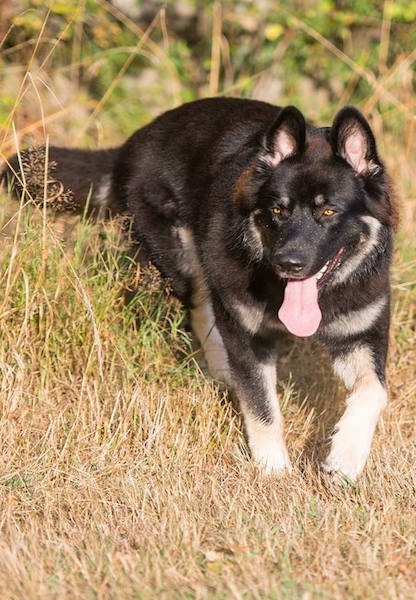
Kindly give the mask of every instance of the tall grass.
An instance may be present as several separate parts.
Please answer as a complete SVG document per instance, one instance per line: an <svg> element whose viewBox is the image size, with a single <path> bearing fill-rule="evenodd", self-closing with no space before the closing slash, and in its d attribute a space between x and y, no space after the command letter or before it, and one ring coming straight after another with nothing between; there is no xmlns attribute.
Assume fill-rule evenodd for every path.
<svg viewBox="0 0 416 600"><path fill-rule="evenodd" d="M344 392L330 373L324 352L312 342L283 340L278 369L278 390L285 417L294 474L281 478L263 478L250 462L241 429L241 421L229 398L203 375L188 336L183 312L153 272L136 272L117 223L93 224L52 214L9 199L2 193L0 265L0 389L0 586L2 598L329 598L414 598L416 574L416 474L415 363L416 271L413 100L385 74L385 88L401 101L373 122L388 164L403 198L403 220L398 237L393 275L394 304L389 369L390 404L378 429L369 463L357 486L344 488L332 484L319 472L319 462L326 450L326 439L342 407ZM5 157L16 145L20 134L29 129L40 142L52 133L63 143L77 134L81 122L70 123L50 102L50 90L59 93L62 81L51 72L51 88L36 87L37 74L23 69L9 121L3 126L1 151ZM222 12L217 2L212 42L216 65L209 85L217 87ZM18 115L31 92L36 99L29 114L41 114L38 129ZM400 56L395 67L411 69L412 63ZM374 99L385 92L374 84ZM352 63L350 68L360 77L360 69Z"/></svg>

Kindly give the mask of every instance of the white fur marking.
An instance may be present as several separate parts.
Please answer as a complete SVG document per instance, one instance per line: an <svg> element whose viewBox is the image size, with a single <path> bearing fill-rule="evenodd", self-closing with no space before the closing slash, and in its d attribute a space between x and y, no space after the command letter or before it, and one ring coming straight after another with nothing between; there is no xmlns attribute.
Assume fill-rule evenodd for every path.
<svg viewBox="0 0 416 600"><path fill-rule="evenodd" d="M233 310L237 313L239 320L242 326L248 331L253 334L257 332L262 322L264 315L265 304L256 303L255 305L244 304L241 302L235 302L232 306Z"/></svg>
<svg viewBox="0 0 416 600"><path fill-rule="evenodd" d="M275 365L260 365L260 370L259 374L262 378L268 405L272 413L272 422L268 424L261 423L253 414L250 409L250 403L242 401L241 406L243 410L245 424L249 445L253 459L262 469L267 474L278 474L292 469L283 435L283 420L278 403L276 388L276 372Z"/></svg>
<svg viewBox="0 0 416 600"><path fill-rule="evenodd" d="M341 379L348 390L351 390L360 378L364 376L374 376L373 361L372 353L368 347L364 346L358 346L357 348L345 355L337 357L334 361L333 368L335 373Z"/></svg>
<svg viewBox="0 0 416 600"><path fill-rule="evenodd" d="M201 266L191 231L188 227L177 227L176 232L180 240L182 247L182 256L178 256L178 264L183 274L188 276L190 275L196 278L197 282L203 282L205 284Z"/></svg>
<svg viewBox="0 0 416 600"><path fill-rule="evenodd" d="M369 216L363 216L362 219L369 227L370 233L368 238L361 247L358 254L354 255L345 262L340 269L334 276L333 283L337 284L345 282L357 269L364 260L376 246L378 242L378 235L381 228L381 224L376 218Z"/></svg>
<svg viewBox="0 0 416 600"><path fill-rule="evenodd" d="M349 312L337 318L327 325L325 327L325 334L336 337L339 336L353 335L368 330L374 323L379 316L386 305L388 296L384 295L362 309Z"/></svg>
<svg viewBox="0 0 416 600"><path fill-rule="evenodd" d="M354 392L347 398L347 408L335 428L336 432L332 437L331 450L323 466L326 471L346 476L350 480L355 481L363 469L369 454L374 433L379 417L387 402L387 396L386 391L376 375L370 350L364 346L354 350L344 357L338 357L334 362L334 370L343 380L347 388Z"/></svg>
<svg viewBox="0 0 416 600"><path fill-rule="evenodd" d="M227 353L221 336L215 324L215 318L211 302L207 301L190 310L192 328L200 343L206 359L211 376L216 380L224 382L228 385L232 385L231 376Z"/></svg>
<svg viewBox="0 0 416 600"><path fill-rule="evenodd" d="M194 307L190 311L191 321L193 330L201 345L211 376L215 379L231 385L231 376L227 353L221 336L215 324L215 317L208 288L206 284L203 272L191 230L187 227L178 227L176 231L182 244L183 254L179 261L180 267L185 275L193 277L196 291L193 298Z"/></svg>
<svg viewBox="0 0 416 600"><path fill-rule="evenodd" d="M112 178L110 174L107 174L102 177L99 185L97 189L93 194L94 205L98 208L107 208L109 204L109 199L111 188L112 182Z"/></svg>
<svg viewBox="0 0 416 600"><path fill-rule="evenodd" d="M263 256L263 244L261 232L255 223L255 219L256 211L250 214L249 219L249 225L248 229L249 235L245 234L244 241L245 245L250 247L250 252L255 256L257 260L261 260Z"/></svg>

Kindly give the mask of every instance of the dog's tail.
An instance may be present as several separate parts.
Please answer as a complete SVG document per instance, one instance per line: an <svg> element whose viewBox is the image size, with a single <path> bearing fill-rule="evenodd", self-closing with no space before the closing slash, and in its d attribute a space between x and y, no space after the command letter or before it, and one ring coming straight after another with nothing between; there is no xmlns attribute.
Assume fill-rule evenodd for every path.
<svg viewBox="0 0 416 600"><path fill-rule="evenodd" d="M115 216L125 211L116 198L113 189L113 170L120 148L113 148L102 150L92 150L70 149L51 146L27 149L9 159L0 176L0 181L13 196L20 198L24 195L26 201L39 205L45 204L58 211L69 211L104 217Z"/></svg>

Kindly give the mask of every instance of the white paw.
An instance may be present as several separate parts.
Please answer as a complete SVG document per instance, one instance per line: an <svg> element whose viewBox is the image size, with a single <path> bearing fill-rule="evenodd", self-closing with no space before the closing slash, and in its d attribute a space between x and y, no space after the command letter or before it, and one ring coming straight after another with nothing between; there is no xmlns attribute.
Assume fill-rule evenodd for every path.
<svg viewBox="0 0 416 600"><path fill-rule="evenodd" d="M351 427L354 423L342 418L338 426L338 431L333 435L330 453L322 465L323 470L332 474L335 478L355 482L363 470L370 451L372 435L373 432L362 430L356 427Z"/></svg>
<svg viewBox="0 0 416 600"><path fill-rule="evenodd" d="M350 364L338 361L338 370L342 367L344 371L344 382L351 387L361 375L361 383L354 392L347 399L347 408L335 428L335 433L332 438L331 449L329 454L322 466L325 471L331 473L334 479L341 481L355 482L363 470L370 451L373 436L380 415L387 402L386 391L372 370L372 364L370 358L366 367L365 355L354 359L357 363L355 365L353 360ZM351 382L345 374L349 372L345 367L354 367L351 372L354 377Z"/></svg>
<svg viewBox="0 0 416 600"><path fill-rule="evenodd" d="M364 468L365 460L356 459L349 456L344 456L331 451L330 455L327 458L322 464L322 469L326 472L332 475L334 481L348 482L355 483Z"/></svg>
<svg viewBox="0 0 416 600"><path fill-rule="evenodd" d="M264 474L268 475L290 473L292 472L292 466L284 443L279 443L274 440L260 446L256 446L250 444L251 453L254 460Z"/></svg>

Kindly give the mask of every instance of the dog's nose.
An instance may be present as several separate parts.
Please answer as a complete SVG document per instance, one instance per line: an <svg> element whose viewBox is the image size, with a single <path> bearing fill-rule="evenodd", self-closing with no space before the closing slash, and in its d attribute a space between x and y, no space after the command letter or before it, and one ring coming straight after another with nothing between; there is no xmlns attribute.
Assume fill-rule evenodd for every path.
<svg viewBox="0 0 416 600"><path fill-rule="evenodd" d="M300 254L292 254L288 255L278 254L275 257L276 265L278 269L286 273L298 273L306 266L307 262L306 258Z"/></svg>

